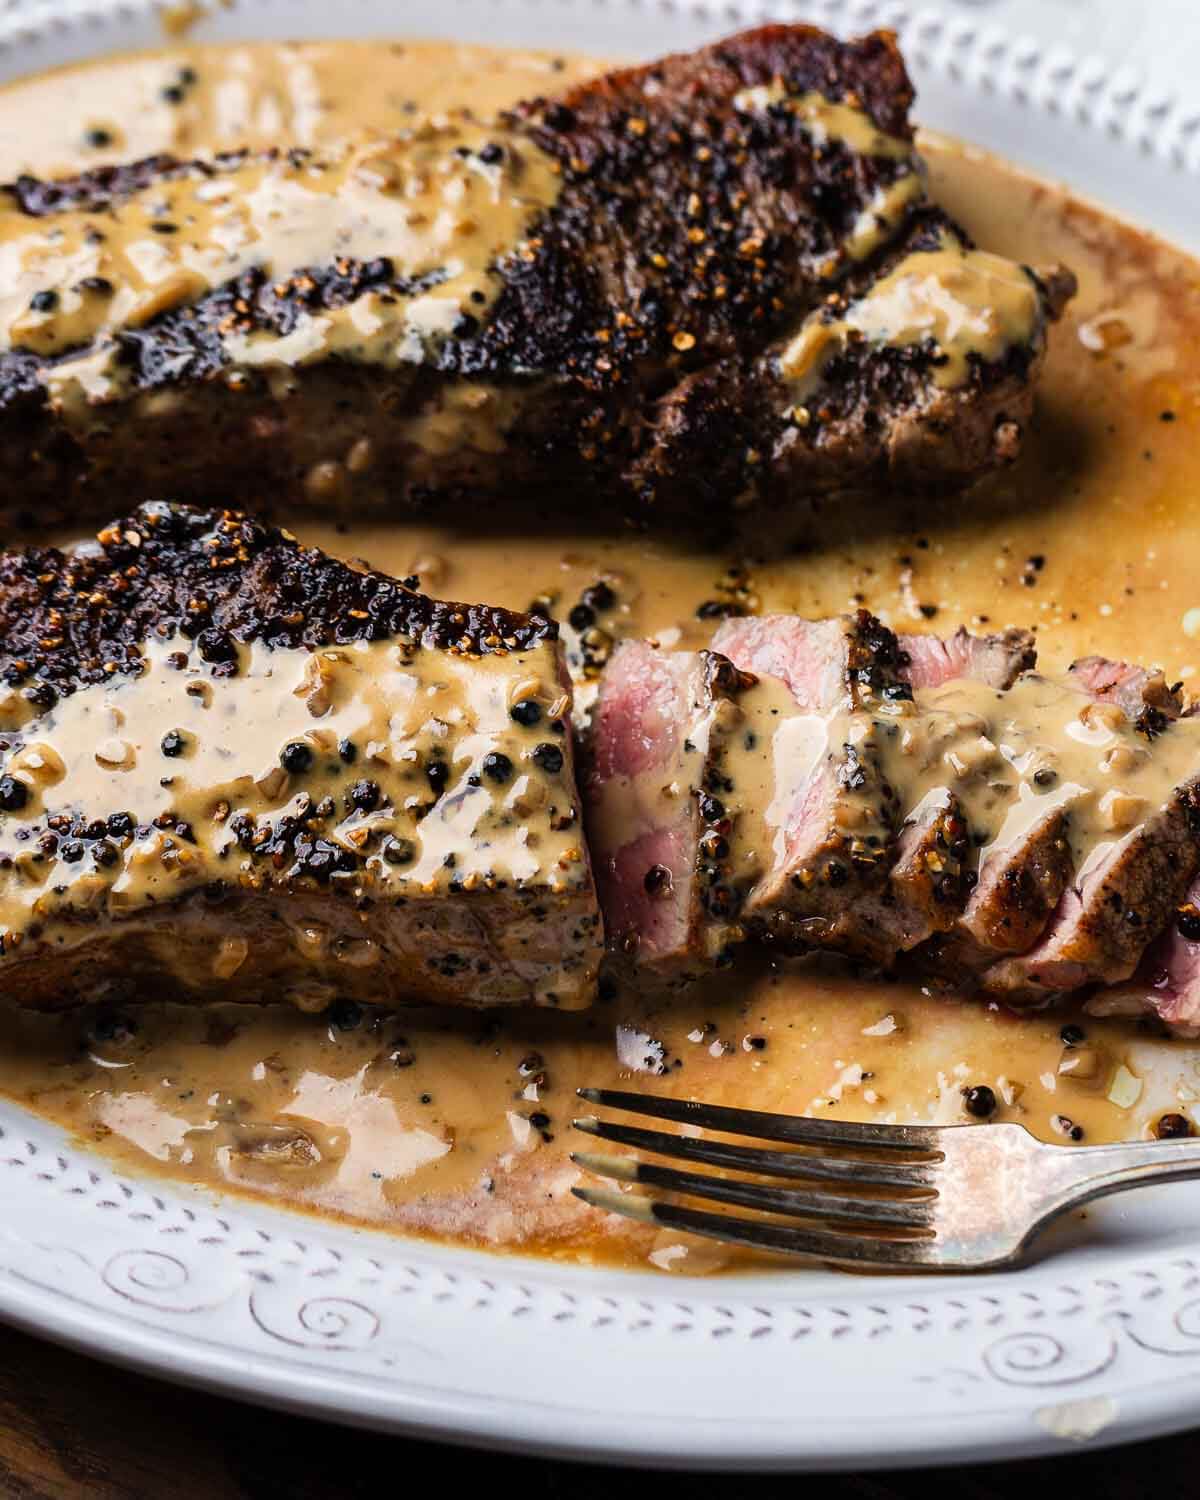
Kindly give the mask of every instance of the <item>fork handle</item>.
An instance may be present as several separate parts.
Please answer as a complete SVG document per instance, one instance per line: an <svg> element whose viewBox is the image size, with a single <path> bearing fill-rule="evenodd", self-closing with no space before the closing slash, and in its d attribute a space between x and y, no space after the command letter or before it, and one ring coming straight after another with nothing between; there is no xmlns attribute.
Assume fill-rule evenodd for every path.
<svg viewBox="0 0 1200 1500"><path fill-rule="evenodd" d="M1164 1182L1200 1177L1200 1138L1178 1140L1127 1143L1066 1150L1058 1146L1045 1146L1039 1164L1040 1174L1038 1212L1039 1225L1063 1212L1099 1198L1130 1189Z"/></svg>

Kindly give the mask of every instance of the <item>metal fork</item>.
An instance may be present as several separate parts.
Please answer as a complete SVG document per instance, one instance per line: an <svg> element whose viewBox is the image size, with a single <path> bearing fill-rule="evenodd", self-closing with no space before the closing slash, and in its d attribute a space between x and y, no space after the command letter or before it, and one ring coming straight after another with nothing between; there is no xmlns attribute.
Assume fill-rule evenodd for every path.
<svg viewBox="0 0 1200 1500"><path fill-rule="evenodd" d="M632 1192L580 1186L572 1192L590 1205L621 1215L736 1244L834 1262L894 1269L975 1270L1009 1265L1020 1257L1050 1220L1095 1198L1154 1183L1200 1176L1200 1138L1085 1147L1045 1145L1016 1123L950 1126L890 1126L804 1118L617 1091L580 1089L580 1097L598 1106L680 1123L699 1131L780 1143L787 1149L768 1149L695 1134L679 1134L600 1120L592 1115L574 1121L576 1128L609 1142L690 1163L803 1183L795 1187L684 1170L623 1156L575 1153L571 1160L601 1177L656 1188L672 1196L666 1200ZM676 1196L732 1205L773 1217L747 1217L688 1206L674 1201Z"/></svg>

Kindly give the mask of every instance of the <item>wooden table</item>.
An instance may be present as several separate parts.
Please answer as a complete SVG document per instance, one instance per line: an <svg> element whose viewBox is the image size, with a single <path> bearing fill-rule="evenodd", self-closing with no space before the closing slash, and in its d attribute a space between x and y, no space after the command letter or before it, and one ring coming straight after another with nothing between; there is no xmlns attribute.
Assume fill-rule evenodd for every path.
<svg viewBox="0 0 1200 1500"><path fill-rule="evenodd" d="M896 1474L751 1479L730 1475L617 1475L605 1468L485 1454L346 1431L185 1391L117 1370L0 1328L0 1496L8 1500L306 1500L328 1497L375 1500L422 1486L436 1496L468 1486L478 1495L518 1493L528 1500L570 1495L571 1500L611 1500L614 1485L651 1497L686 1493L690 1500L724 1500L747 1495L794 1500L798 1486L815 1485L822 1500L1014 1500L1014 1496L1050 1496L1051 1486L1062 1487L1062 1500L1141 1500L1142 1496L1191 1495L1200 1461L1200 1436L1185 1436L1109 1453L1078 1448L1062 1459Z"/></svg>

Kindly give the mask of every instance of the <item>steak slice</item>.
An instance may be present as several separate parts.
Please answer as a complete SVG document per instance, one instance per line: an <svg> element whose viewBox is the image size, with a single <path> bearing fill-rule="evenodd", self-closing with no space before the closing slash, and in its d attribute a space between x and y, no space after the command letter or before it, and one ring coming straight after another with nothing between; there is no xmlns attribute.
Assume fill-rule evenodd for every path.
<svg viewBox="0 0 1200 1500"><path fill-rule="evenodd" d="M961 627L953 636L945 638L930 634L904 634L899 637L900 647L908 659L905 675L915 693L938 687L946 682L965 678L981 682L999 691L1008 690L1022 673L1034 669L1037 654L1033 638L1029 632L1016 628L977 637Z"/></svg>
<svg viewBox="0 0 1200 1500"><path fill-rule="evenodd" d="M954 492L1017 458L1032 411L1034 386L1044 361L1047 331L1076 291L1075 277L1061 266L1038 272L981 252L940 210L926 205L910 216L905 231L865 268L849 274L820 307L794 319L785 335L761 354L736 356L688 377L662 399L653 431L633 470L638 486L662 508L726 503L731 494L739 508L795 509L796 496L846 495L861 503L883 494ZM976 323L969 309L1006 308ZM963 316L946 317L945 308L956 305Z"/></svg>
<svg viewBox="0 0 1200 1500"><path fill-rule="evenodd" d="M1073 824L1085 815L1078 810L1098 789L1060 773L1049 745L1039 745L1018 723L1016 738L1041 764L1034 785L1012 786L1016 796L980 854L974 886L962 915L948 934L931 945L927 956L933 967L966 986L978 982L973 976L986 973L983 985L1000 989L1009 999L1017 999L1019 987L1013 983L1022 956L1033 950L1047 930L1076 875ZM1152 738L1180 709L1159 673L1090 657L1073 665L1064 683L1030 677L1025 685L1049 704L1056 698L1072 712L1075 693L1082 707L1089 701L1110 706L1116 717L1108 721ZM1012 665L1018 665L1021 644L1009 632ZM1022 672L1032 669L1034 653L1030 642L1027 659L1019 665ZM996 663L1003 679L1005 656L1001 650ZM1013 737L1004 726L1004 705L999 714L1001 733ZM1010 687L1015 677L999 685ZM1118 754L1130 755L1127 745Z"/></svg>
<svg viewBox="0 0 1200 1500"><path fill-rule="evenodd" d="M170 994L248 1001L282 997L315 1009L342 995L373 1003L535 1004L577 1008L591 999L602 946L600 918L579 816L569 718L570 696L554 623L542 617L431 600L381 573L356 570L236 512L150 503L71 553L41 547L0 555L0 954L0 990L19 1004L50 1009L82 999Z"/></svg>
<svg viewBox="0 0 1200 1500"><path fill-rule="evenodd" d="M893 743L889 780L899 799L901 822L894 861L883 889L858 899L841 915L824 943L889 969L898 957L957 925L975 880L971 828L951 778L943 785L925 786L925 775L909 790L910 777L897 762ZM1020 629L976 637L962 628L952 637L907 634L898 636L903 676L913 691L912 719L923 716L919 695L960 678L979 682L1002 693L1037 660L1032 635Z"/></svg>
<svg viewBox="0 0 1200 1500"><path fill-rule="evenodd" d="M750 871L749 856L756 855L761 863L742 907L743 920L759 936L789 950L823 946L844 911L859 895L880 889L893 861L899 820L897 799L882 770L882 742L895 728L881 719L878 709L912 698L896 636L863 610L856 615L815 622L784 614L724 621L714 635L713 646L742 670L783 683L794 709L785 729L775 734L771 803L761 806L757 823L745 818L735 832L735 841L750 844L737 863L742 872Z"/></svg>
<svg viewBox="0 0 1200 1500"><path fill-rule="evenodd" d="M1183 713L1179 685L1169 686L1161 669L1147 668L1094 655L1076 660L1069 669L1072 679L1096 701L1114 703L1149 739L1161 732Z"/></svg>
<svg viewBox="0 0 1200 1500"><path fill-rule="evenodd" d="M985 989L1012 999L1041 1001L1094 983L1114 984L1131 977L1148 944L1162 931L1183 899L1200 860L1200 780L1198 776L1179 788L1171 800L1116 843L1101 847L1094 862L1084 865L1064 891L1045 935L1026 953L993 966L982 978Z"/></svg>
<svg viewBox="0 0 1200 1500"><path fill-rule="evenodd" d="M892 36L882 32L844 43L808 26L770 26L582 85L560 99L530 101L489 125L464 114L316 154L289 149L182 162L163 156L55 182L22 177L0 195L0 233L18 265L0 320L0 471L14 481L6 513L46 524L114 511L133 492L202 499L216 491L251 507L267 495L328 510L439 508L498 494L554 505L568 492L644 520L675 515L706 523L734 507L886 481L916 489L963 486L1016 452L1049 322L1069 291L1069 279L981 257L926 198L908 114L913 92ZM926 310L897 333L879 315L900 295ZM930 312L950 300L965 310L953 331Z"/></svg>
<svg viewBox="0 0 1200 1500"><path fill-rule="evenodd" d="M1039 930L1036 941L987 971L982 980L988 990L1012 999L1041 1000L1094 983L1115 984L1129 978L1146 948L1182 901L1200 858L1200 773L1200 751L1183 732L1169 732L1183 711L1179 688L1169 686L1161 672L1095 656L1074 662L1068 674L1072 683L1097 704L1106 705L1145 740L1147 756L1180 758L1181 779L1168 798L1119 838L1099 841L1077 872L1071 864L1049 921Z"/></svg>
<svg viewBox="0 0 1200 1500"><path fill-rule="evenodd" d="M1200 1038L1200 881L1194 881L1185 899L1163 933L1147 949L1133 978L1128 983L1097 991L1084 1005L1088 1013L1103 1016L1155 1016L1175 1036L1190 1039Z"/></svg>
<svg viewBox="0 0 1200 1500"><path fill-rule="evenodd" d="M741 933L731 926L728 896L715 886L719 863L726 854L731 821L722 797L727 785L721 768L726 738L740 720L735 698L752 680L714 652L671 652L646 641L625 641L614 651L603 677L592 719L592 752L585 787L586 825L611 951L641 973L674 983L694 978L724 958Z"/></svg>

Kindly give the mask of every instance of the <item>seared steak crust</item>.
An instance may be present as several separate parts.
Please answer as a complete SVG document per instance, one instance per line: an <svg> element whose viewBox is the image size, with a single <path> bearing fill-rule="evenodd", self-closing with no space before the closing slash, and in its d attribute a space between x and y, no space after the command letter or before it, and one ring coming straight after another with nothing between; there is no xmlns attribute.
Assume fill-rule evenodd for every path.
<svg viewBox="0 0 1200 1500"><path fill-rule="evenodd" d="M1012 346L993 362L971 356L966 382L945 390L934 383L942 356L932 340L899 346L862 341L834 354L824 369L816 399L798 407L795 389L779 374L779 344L762 355L733 357L687 378L661 401L652 438L635 460L632 471L643 494L669 510L684 504L686 495L711 504L732 495L742 507L757 503L786 508L798 493L860 495L878 488L906 492L952 492L1016 458L1033 405L1033 384L1045 353L1041 339ZM868 292L872 283L912 253L934 251L947 230L968 246L971 242L937 209L927 205L882 255L848 278L839 289L849 303ZM1035 276L1047 320L1057 318L1076 287L1069 273L1057 272L1043 280Z"/></svg>
<svg viewBox="0 0 1200 1500"><path fill-rule="evenodd" d="M234 503L257 507L266 493L323 506L436 507L504 487L547 498L573 487L639 518L790 501L798 484L813 493L887 482L913 489L958 487L1016 452L1042 333L991 363L975 361L965 386L943 391L932 378L939 356L929 343L899 349L871 343L837 356L826 371L814 422L803 431L790 424L791 395L777 373L777 348L836 286L853 298L906 252L935 244L943 230L966 239L915 191L862 260L847 249L888 188L916 171L907 116L913 93L893 38L881 32L844 44L809 26L769 26L689 54L609 75L555 100L522 104L500 126L553 159L561 189L520 252L493 267L498 295L478 316L466 311L420 362L390 367L328 357L298 367L283 396L260 368L230 373L229 335L290 334L303 314L347 306L370 292L400 298L436 288L443 277L399 278L389 258L310 266L280 281L258 268L115 337L127 388L91 421L69 420L47 402L41 378L57 361L18 347L0 356L0 460L22 476L22 512L44 521L113 505L116 496L165 489L189 499L220 489ZM107 210L154 183L231 169L247 158L237 152L206 164L159 157L51 183L21 177L9 190L13 210L49 222L64 209ZM497 444L425 453L406 420L438 408L466 380L497 393L505 408ZM862 150L786 107L746 109L738 99L778 85L857 110L893 147ZM1062 296L1042 287L1042 319L1054 317Z"/></svg>
<svg viewBox="0 0 1200 1500"><path fill-rule="evenodd" d="M0 677L39 707L50 707L56 697L140 667L143 642L177 635L194 642L217 676L235 668L235 643L262 642L272 648L331 645L402 637L429 648L485 655L557 640L555 622L494 607L433 600L381 572L354 570L316 548L304 548L288 533L232 511L204 511L173 504L150 503L100 531L96 542L67 553L52 547L0 553Z"/></svg>

